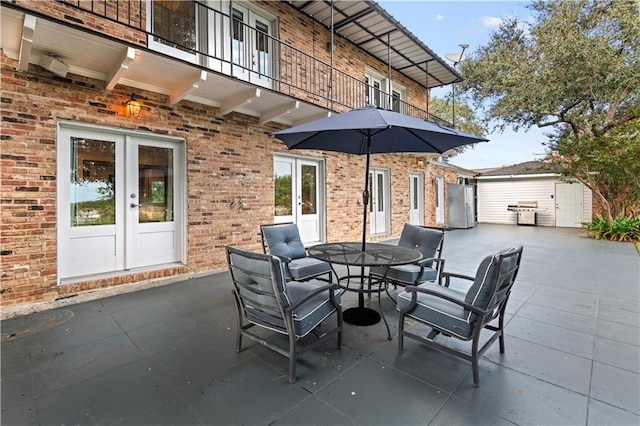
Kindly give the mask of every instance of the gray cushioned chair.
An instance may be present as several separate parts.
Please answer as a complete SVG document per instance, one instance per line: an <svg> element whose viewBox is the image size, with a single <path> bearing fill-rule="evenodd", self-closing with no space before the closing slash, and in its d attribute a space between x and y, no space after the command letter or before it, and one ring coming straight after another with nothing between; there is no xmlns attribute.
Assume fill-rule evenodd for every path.
<svg viewBox="0 0 640 426"><path fill-rule="evenodd" d="M400 312L399 325L398 351L403 352L403 337L408 337L435 348L457 356L472 362L473 378L474 387L479 385L478 359L499 338L500 353L504 353L504 315L509 296L519 268L523 248L519 247L504 250L484 258L477 270L475 277L443 272L442 277L443 286L433 283L425 283L418 286L408 286L397 296L397 308ZM465 341L473 341L470 352L459 350L443 345L435 340L439 334ZM407 317L431 327L432 331L427 336L419 335L405 328L405 321ZM449 286L457 280L473 281L466 291L460 291ZM489 340L479 349L480 333L484 329L494 332ZM498 317L497 325L489 324Z"/></svg>
<svg viewBox="0 0 640 426"><path fill-rule="evenodd" d="M282 261L276 256L257 253L232 247L226 247L227 261L233 283L233 292L236 302L238 327L236 351L241 352L243 335L289 358L289 383L296 382L296 359L298 355L319 343L326 337L337 334L338 349L342 344L342 320L341 297L335 290L339 288L337 284L328 283L317 280L313 280L303 283L286 280ZM289 345L286 349L267 341L263 335L256 334L251 330L255 325L288 336ZM317 330L322 322L335 312L337 319L337 326L318 334ZM307 338L304 345L298 345L299 340L313 332L317 338L309 342Z"/></svg>
<svg viewBox="0 0 640 426"><path fill-rule="evenodd" d="M309 257L300 237L299 231L297 225L293 223L285 223L281 224L275 224L261 225L261 236L264 253L274 255L280 258L284 263L288 278L297 281L304 281L328 275L326 281L332 282L333 278L333 271L330 264L321 260Z"/></svg>
<svg viewBox="0 0 640 426"><path fill-rule="evenodd" d="M377 279L385 278L391 284L404 286L409 285L417 285L423 282L430 281L439 281L440 276L440 272L444 266L444 261L441 257L444 239L444 230L437 228L432 228L414 225L406 223L404 227L399 241L397 246L412 248L421 252L423 256L421 260L413 264L395 266L389 267L387 272L387 267L370 267L370 276Z"/></svg>

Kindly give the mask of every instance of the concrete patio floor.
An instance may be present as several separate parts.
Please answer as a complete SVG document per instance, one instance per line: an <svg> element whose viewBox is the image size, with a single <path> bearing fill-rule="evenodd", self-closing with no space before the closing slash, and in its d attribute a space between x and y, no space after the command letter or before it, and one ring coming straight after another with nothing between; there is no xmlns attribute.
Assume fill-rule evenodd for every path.
<svg viewBox="0 0 640 426"><path fill-rule="evenodd" d="M397 318L393 303L384 295L383 305L395 339L388 342L383 324L361 328L345 324L343 350L337 350L335 340L302 355L298 363L298 382L287 384L287 359L247 340L246 351L235 353L236 321L228 273L223 273L2 320L1 367L1 425L95 424L134 425L186 424L301 425L434 425L441 424L636 425L640 424L640 259L633 244L596 241L583 237L577 229L481 225L473 229L446 231L444 250L447 270L473 274L483 256L509 246L524 244L522 266L507 309L506 353L501 355L495 343L480 362L480 388L473 388L470 363L405 340L405 353L397 355ZM346 294L342 306L354 306L356 296Z"/></svg>

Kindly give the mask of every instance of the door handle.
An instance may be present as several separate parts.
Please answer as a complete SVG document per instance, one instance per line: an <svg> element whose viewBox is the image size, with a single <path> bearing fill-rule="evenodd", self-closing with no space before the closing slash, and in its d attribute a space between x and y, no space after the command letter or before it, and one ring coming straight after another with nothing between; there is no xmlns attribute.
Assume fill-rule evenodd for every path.
<svg viewBox="0 0 640 426"><path fill-rule="evenodd" d="M142 204L132 203L130 205L131 208L140 207L141 205Z"/></svg>

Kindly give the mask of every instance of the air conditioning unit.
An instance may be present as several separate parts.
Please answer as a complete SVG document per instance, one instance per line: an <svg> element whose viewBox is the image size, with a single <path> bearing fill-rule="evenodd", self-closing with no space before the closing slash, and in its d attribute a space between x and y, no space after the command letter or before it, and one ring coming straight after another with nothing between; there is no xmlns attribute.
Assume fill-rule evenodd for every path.
<svg viewBox="0 0 640 426"><path fill-rule="evenodd" d="M69 69L69 66L63 62L51 56L47 55L42 55L38 64L47 70L61 77L65 77Z"/></svg>

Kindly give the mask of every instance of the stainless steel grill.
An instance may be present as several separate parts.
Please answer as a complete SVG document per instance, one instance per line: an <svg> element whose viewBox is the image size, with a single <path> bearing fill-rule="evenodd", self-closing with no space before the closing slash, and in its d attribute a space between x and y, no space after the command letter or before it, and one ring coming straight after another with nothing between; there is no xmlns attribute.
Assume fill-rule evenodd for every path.
<svg viewBox="0 0 640 426"><path fill-rule="evenodd" d="M511 211L516 212L517 216L517 225L536 225L536 215L539 210L537 201L520 201L513 205L508 205L507 210Z"/></svg>

